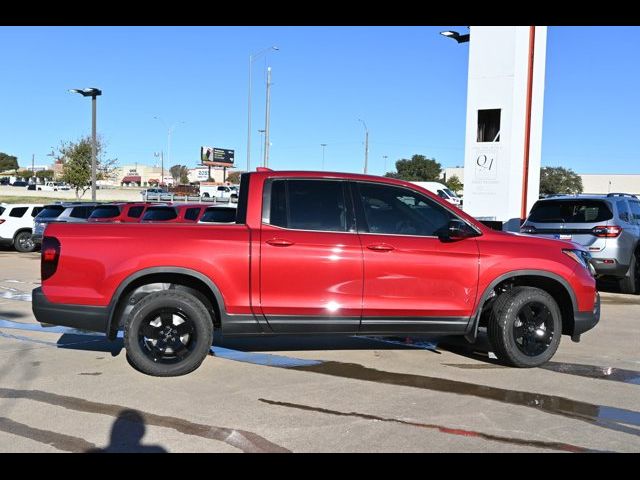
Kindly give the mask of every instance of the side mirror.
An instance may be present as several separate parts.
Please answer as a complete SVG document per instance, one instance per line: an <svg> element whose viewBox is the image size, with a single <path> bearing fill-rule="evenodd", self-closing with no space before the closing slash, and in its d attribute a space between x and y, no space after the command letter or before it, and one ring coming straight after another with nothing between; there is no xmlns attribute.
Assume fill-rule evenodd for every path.
<svg viewBox="0 0 640 480"><path fill-rule="evenodd" d="M451 219L445 231L442 236L441 234L441 239L450 240L459 240L475 236L475 232L473 232L467 224L462 221L458 219Z"/></svg>

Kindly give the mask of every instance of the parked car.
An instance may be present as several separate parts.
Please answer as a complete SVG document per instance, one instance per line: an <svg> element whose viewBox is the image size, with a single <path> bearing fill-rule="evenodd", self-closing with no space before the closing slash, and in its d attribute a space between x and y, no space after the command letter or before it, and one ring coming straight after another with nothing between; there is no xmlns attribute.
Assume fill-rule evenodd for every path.
<svg viewBox="0 0 640 480"><path fill-rule="evenodd" d="M30 252L34 250L36 246L32 240L33 218L43 209L43 205L33 204L12 204L0 203L0 245L11 246L16 250L20 252Z"/></svg>
<svg viewBox="0 0 640 480"><path fill-rule="evenodd" d="M98 205L92 212L88 219L90 223L98 222L107 223L132 223L139 222L145 210L149 207L158 204L146 202L115 202L113 203Z"/></svg>
<svg viewBox="0 0 640 480"><path fill-rule="evenodd" d="M211 185L201 184L200 189L200 195L205 198L215 198L216 200L229 201L238 198L239 190L237 186L233 185Z"/></svg>
<svg viewBox="0 0 640 480"><path fill-rule="evenodd" d="M528 217L519 230L526 234L571 241L579 244L589 251L592 258L591 262L598 276L609 277L617 280L622 293L640 293L640 201L635 195L619 193L612 193L604 195L553 196L537 201L532 208Z"/></svg>
<svg viewBox="0 0 640 480"><path fill-rule="evenodd" d="M160 205L156 205L148 207L141 219L141 223L154 223L158 222L167 223L184 223L197 222L203 214L208 205L184 203L186 204Z"/></svg>
<svg viewBox="0 0 640 480"><path fill-rule="evenodd" d="M439 182L410 182L412 183L426 189L435 194L446 201L454 205L459 206L462 204L461 198L457 196L455 192L451 191L447 186Z"/></svg>
<svg viewBox="0 0 640 480"><path fill-rule="evenodd" d="M149 197L156 199L158 199L162 196L167 196L171 194L166 190L162 188L149 188L145 190L143 190L140 192L143 199L146 200L148 196Z"/></svg>
<svg viewBox="0 0 640 480"><path fill-rule="evenodd" d="M35 217L32 237L36 247L42 243L43 233L48 224L55 223L86 223L93 210L97 206L101 203L83 202L61 202L44 206L43 210Z"/></svg>
<svg viewBox="0 0 640 480"><path fill-rule="evenodd" d="M232 206L212 206L207 208L198 223L222 223L233 224L236 222L237 208Z"/></svg>
<svg viewBox="0 0 640 480"><path fill-rule="evenodd" d="M128 359L136 368L150 375L169 376L185 374L197 368L209 352L215 327L225 335L315 333L382 335L443 334L463 336L473 343L480 327L486 327L494 352L503 363L519 367L539 366L554 356L563 333L576 341L599 321L600 305L586 250L573 243L491 230L424 188L399 180L365 175L316 172L277 172L265 170L242 174L236 225L153 225L51 224L46 231L41 259L42 286L33 290L33 312L39 322L103 332L113 341L122 327Z"/></svg>
<svg viewBox="0 0 640 480"><path fill-rule="evenodd" d="M62 182L46 182L45 184L36 186L37 190L46 191L71 190L70 189L70 187L66 184Z"/></svg>
<svg viewBox="0 0 640 480"><path fill-rule="evenodd" d="M28 182L19 180L17 180L12 183L12 186L17 187L26 187L28 184Z"/></svg>

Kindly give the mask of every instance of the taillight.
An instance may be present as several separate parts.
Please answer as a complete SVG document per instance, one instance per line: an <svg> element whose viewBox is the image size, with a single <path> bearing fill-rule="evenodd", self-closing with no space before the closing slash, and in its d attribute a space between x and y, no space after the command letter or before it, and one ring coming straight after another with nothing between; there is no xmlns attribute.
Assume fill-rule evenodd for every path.
<svg viewBox="0 0 640 480"><path fill-rule="evenodd" d="M51 277L56 272L60 255L60 243L55 237L45 237L43 239L41 249L42 253L41 260L41 277L43 281Z"/></svg>
<svg viewBox="0 0 640 480"><path fill-rule="evenodd" d="M623 229L618 226L597 226L592 229L593 236L594 235L597 237L614 238L619 236Z"/></svg>

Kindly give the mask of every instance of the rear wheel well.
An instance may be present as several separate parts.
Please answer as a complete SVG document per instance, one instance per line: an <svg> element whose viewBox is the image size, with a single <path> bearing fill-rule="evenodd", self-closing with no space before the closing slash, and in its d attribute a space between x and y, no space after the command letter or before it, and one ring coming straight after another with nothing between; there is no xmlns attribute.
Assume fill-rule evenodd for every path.
<svg viewBox="0 0 640 480"><path fill-rule="evenodd" d="M18 229L14 234L13 239L14 243L15 241L15 239L20 233L25 232L32 233L32 229L27 227L23 228Z"/></svg>
<svg viewBox="0 0 640 480"><path fill-rule="evenodd" d="M566 288L557 280L547 277L535 275L523 275L508 278L499 283L493 288L491 293L483 305L480 317L479 326L486 326L494 302L497 297L502 294L517 286L526 286L535 287L545 291L551 295L557 303L561 313L562 319L562 334L571 335L574 329L574 313L573 304L569 293Z"/></svg>
<svg viewBox="0 0 640 480"><path fill-rule="evenodd" d="M134 306L145 296L152 292L173 289L182 290L192 294L202 301L210 315L214 328L221 328L221 322L220 307L212 290L206 283L190 275L177 273L154 273L137 278L129 284L119 296L115 307L108 334L109 338L115 338L118 329Z"/></svg>

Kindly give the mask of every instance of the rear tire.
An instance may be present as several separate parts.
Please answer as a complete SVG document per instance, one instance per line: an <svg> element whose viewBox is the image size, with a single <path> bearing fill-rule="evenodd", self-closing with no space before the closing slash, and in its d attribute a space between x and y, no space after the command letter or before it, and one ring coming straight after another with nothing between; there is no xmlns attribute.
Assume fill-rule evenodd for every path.
<svg viewBox="0 0 640 480"><path fill-rule="evenodd" d="M31 232L24 231L19 233L15 236L13 245L16 251L24 253L31 252L35 250L35 244L33 241Z"/></svg>
<svg viewBox="0 0 640 480"><path fill-rule="evenodd" d="M546 291L533 287L516 287L500 295L493 305L487 329L489 339L495 353L499 360L511 366L529 368L541 365L548 361L555 353L560 343L562 328L562 323L560 310L555 300Z"/></svg>
<svg viewBox="0 0 640 480"><path fill-rule="evenodd" d="M628 271L625 277L624 277L618 281L619 287L622 293L629 294L634 294L638 293L638 288L640 285L640 264L639 266L640 258L638 254L634 254Z"/></svg>
<svg viewBox="0 0 640 480"><path fill-rule="evenodd" d="M201 301L193 295L184 291L164 290L146 295L132 310L125 322L124 341L128 359L134 367L144 373L154 376L177 376L187 374L199 367L208 354L213 340L213 324L209 313Z"/></svg>

